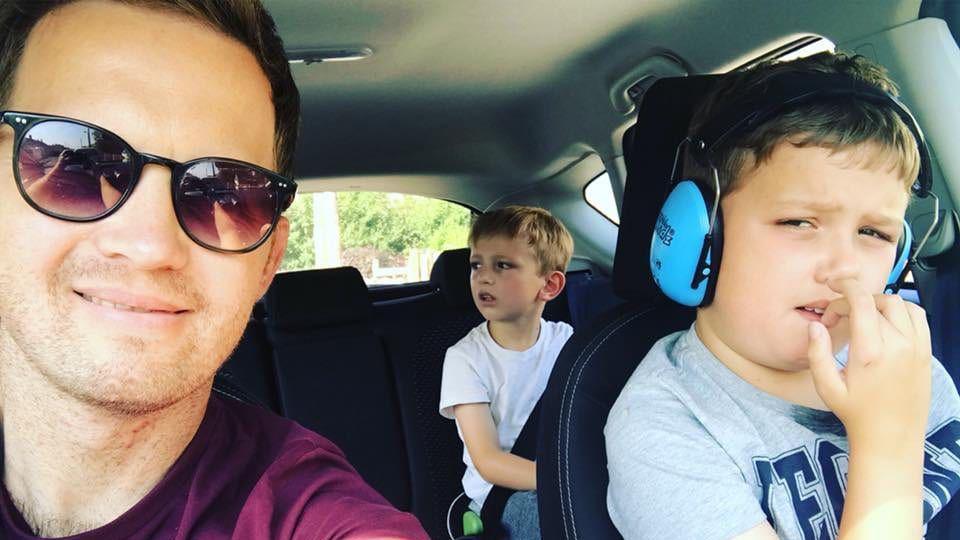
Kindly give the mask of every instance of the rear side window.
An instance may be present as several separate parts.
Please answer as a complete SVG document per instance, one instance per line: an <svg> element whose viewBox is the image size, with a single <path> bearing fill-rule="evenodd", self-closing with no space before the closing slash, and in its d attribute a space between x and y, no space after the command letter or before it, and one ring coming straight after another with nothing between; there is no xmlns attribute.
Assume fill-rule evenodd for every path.
<svg viewBox="0 0 960 540"><path fill-rule="evenodd" d="M620 220L614 196L612 184L610 179L608 173L604 172L589 182L584 189L584 197L587 203L597 211L616 225L619 225Z"/></svg>
<svg viewBox="0 0 960 540"><path fill-rule="evenodd" d="M321 192L300 194L285 215L291 223L290 237L280 271L351 266L358 268L368 285L413 283L428 280L431 268L439 253L445 250L466 247L472 212L467 208L451 202L411 195L377 192Z"/></svg>

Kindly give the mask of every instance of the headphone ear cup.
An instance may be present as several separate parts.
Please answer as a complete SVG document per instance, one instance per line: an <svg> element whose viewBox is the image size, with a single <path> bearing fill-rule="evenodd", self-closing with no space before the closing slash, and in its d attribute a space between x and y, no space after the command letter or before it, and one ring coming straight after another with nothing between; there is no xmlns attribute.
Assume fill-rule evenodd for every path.
<svg viewBox="0 0 960 540"><path fill-rule="evenodd" d="M710 246L705 246L705 240L710 228L709 208L712 204L713 196L706 194L700 185L692 180L684 180L677 183L665 200L657 220L651 242L650 267L654 280L666 296L683 305L695 307L703 302L707 292L707 279L694 281L703 257L710 257ZM704 276L709 277L711 267Z"/></svg>
<svg viewBox="0 0 960 540"><path fill-rule="evenodd" d="M901 285L901 279L904 274L909 262L913 241L912 231L908 223L904 219L903 228L903 232L898 242L894 265L887 279L886 293L891 294L896 293L899 289Z"/></svg>

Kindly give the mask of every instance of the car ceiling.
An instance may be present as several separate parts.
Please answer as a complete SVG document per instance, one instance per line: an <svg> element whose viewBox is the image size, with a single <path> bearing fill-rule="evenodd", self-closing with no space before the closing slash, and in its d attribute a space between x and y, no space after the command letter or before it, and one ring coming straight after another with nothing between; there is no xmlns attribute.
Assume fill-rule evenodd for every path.
<svg viewBox="0 0 960 540"><path fill-rule="evenodd" d="M917 19L920 0L781 1L759 0L601 0L590 2L566 0L488 0L476 3L447 0L265 0L289 51L356 46L371 47L374 56L357 62L295 64L292 69L303 98L303 122L295 167L304 190L375 189L417 193L460 201L481 208L503 194L532 187L595 152L606 160L621 154L616 134L631 118L615 109L610 100L610 85L651 55L665 54L679 59L690 74L726 70L806 34L822 35L839 44Z"/></svg>

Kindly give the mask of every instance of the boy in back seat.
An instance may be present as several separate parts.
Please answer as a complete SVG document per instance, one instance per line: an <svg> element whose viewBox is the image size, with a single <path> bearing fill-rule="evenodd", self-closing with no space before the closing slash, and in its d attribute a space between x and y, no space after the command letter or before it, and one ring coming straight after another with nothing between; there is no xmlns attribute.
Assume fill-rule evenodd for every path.
<svg viewBox="0 0 960 540"><path fill-rule="evenodd" d="M464 492L471 499L470 508L478 514L494 484L518 490L507 502L501 521L512 539L540 538L536 494L536 470L534 462L509 453L544 389L557 356L573 330L567 323L545 321L541 317L546 303L559 295L565 284L565 271L573 251L573 240L562 223L545 210L532 207L510 206L482 214L473 225L469 236L472 296L478 309L486 320L448 350L444 361L439 414L456 421L465 449L463 458L467 467L463 479Z"/></svg>
<svg viewBox="0 0 960 540"><path fill-rule="evenodd" d="M658 340L629 380L610 413L605 430L609 470L608 507L613 522L627 539L917 539L960 486L960 401L950 376L933 356L924 310L892 293L903 279L911 248L910 231L903 218L912 191L925 197L930 184L929 156L911 114L892 96L897 90L883 69L861 57L826 53L788 63L768 64L724 76L691 120L685 179L675 184L658 219L650 263L658 285L675 301L699 308L693 327Z"/></svg>

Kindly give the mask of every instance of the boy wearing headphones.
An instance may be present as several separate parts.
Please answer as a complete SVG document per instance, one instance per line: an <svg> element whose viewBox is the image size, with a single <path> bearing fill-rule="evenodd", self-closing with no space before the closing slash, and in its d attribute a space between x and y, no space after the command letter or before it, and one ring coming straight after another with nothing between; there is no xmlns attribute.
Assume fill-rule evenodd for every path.
<svg viewBox="0 0 960 540"><path fill-rule="evenodd" d="M787 63L770 63L724 76L694 114L685 148L684 180L675 184L658 219L651 252L651 265L658 284L671 299L698 308L693 327L658 340L629 380L610 413L605 430L610 481L607 499L611 519L625 538L738 539L918 538L960 486L960 399L949 375L931 353L929 331L924 310L892 293L905 276L908 259L917 252L904 217L911 193L930 197L930 159L915 120L895 98L896 88L883 69L861 57L827 53Z"/></svg>

